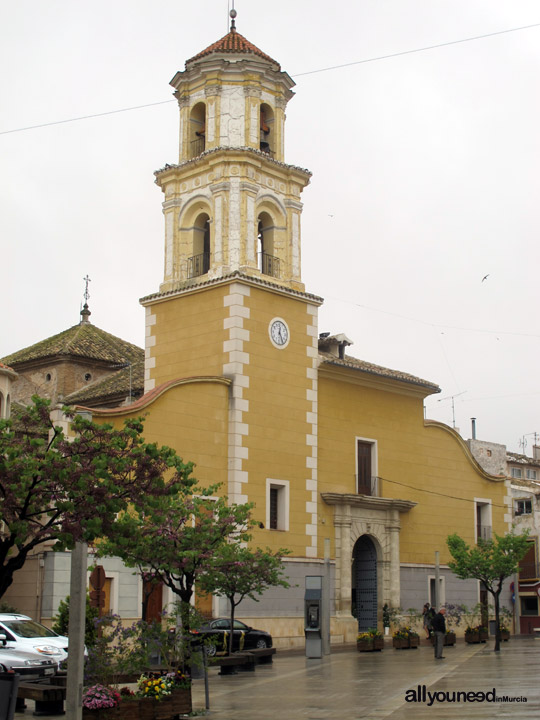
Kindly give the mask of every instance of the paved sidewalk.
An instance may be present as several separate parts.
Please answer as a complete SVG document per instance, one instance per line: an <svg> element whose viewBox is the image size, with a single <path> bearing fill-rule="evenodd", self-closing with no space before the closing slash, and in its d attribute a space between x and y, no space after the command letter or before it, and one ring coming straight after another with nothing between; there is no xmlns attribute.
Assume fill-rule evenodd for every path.
<svg viewBox="0 0 540 720"><path fill-rule="evenodd" d="M303 655L278 653L271 666L258 666L255 672L221 677L214 668L210 674L210 717L216 720L355 720L404 719L429 718L433 720L444 718L513 718L517 720L540 717L540 640L535 642L535 638L523 637L504 643L500 654L493 653L493 644L465 645L462 638L454 648L445 648L445 660L435 661L431 647L423 646L415 650L395 650L388 645L382 653L359 653L354 649L341 651L333 650L331 655L320 660L306 659ZM525 697L528 702L434 702L430 707L428 692L449 693L456 691L492 692L494 687L497 696ZM194 709L204 709L204 685L201 679L194 682ZM406 692L426 685L426 702L406 702Z"/></svg>
<svg viewBox="0 0 540 720"><path fill-rule="evenodd" d="M390 644L380 653L358 653L355 648L333 648L331 655L320 660L310 659L299 653L278 652L272 665L258 666L254 672L244 672L231 676L220 676L216 667L209 672L210 698L209 720L413 720L425 718L436 720L451 718L499 720L505 718L524 720L540 718L540 640L525 635L503 643L500 654L493 653L493 639L488 644L466 645L461 638L455 648L445 648L446 659L435 662L432 647L424 646L414 650L393 650ZM436 700L429 706L429 693L450 694L461 692L492 692L495 687L496 696L523 697L528 702L449 702ZM193 682L193 709L205 712L204 680L198 679ZM426 702L406 702L407 692L419 689L426 688ZM31 720L34 703L29 703L25 713L15 713L15 720Z"/></svg>

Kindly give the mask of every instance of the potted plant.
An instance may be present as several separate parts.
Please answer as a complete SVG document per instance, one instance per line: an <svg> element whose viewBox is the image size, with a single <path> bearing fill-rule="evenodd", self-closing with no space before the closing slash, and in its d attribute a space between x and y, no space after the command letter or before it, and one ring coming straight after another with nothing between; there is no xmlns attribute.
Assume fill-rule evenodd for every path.
<svg viewBox="0 0 540 720"><path fill-rule="evenodd" d="M365 632L359 633L357 637L357 651L362 652L379 651L384 649L384 638L381 632L375 628L370 628Z"/></svg>
<svg viewBox="0 0 540 720"><path fill-rule="evenodd" d="M499 615L500 619L499 625L501 636L501 640L506 641L510 640L510 624L513 618L512 612L505 607L501 608L500 609Z"/></svg>
<svg viewBox="0 0 540 720"><path fill-rule="evenodd" d="M115 710L120 702L120 697L119 693L107 686L98 683L87 688L83 695L82 702L84 720L104 720L115 717Z"/></svg>
<svg viewBox="0 0 540 720"><path fill-rule="evenodd" d="M382 611L383 619L383 623L385 635L389 635L391 624L395 621L397 617L401 612L401 608L394 608L390 607L387 603L384 603Z"/></svg>
<svg viewBox="0 0 540 720"><path fill-rule="evenodd" d="M397 649L402 649L417 648L419 645L419 634L408 626L401 626L393 633L393 647Z"/></svg>
<svg viewBox="0 0 540 720"><path fill-rule="evenodd" d="M489 635L488 628L485 626L481 624L480 623L477 627L480 642L485 642L489 639Z"/></svg>
<svg viewBox="0 0 540 720"><path fill-rule="evenodd" d="M358 652L368 652L373 651L373 639L369 633L370 632L363 632L358 634L356 643Z"/></svg>
<svg viewBox="0 0 540 720"><path fill-rule="evenodd" d="M478 630L478 626L472 626L468 625L465 630L465 642L471 644L480 642L480 634Z"/></svg>

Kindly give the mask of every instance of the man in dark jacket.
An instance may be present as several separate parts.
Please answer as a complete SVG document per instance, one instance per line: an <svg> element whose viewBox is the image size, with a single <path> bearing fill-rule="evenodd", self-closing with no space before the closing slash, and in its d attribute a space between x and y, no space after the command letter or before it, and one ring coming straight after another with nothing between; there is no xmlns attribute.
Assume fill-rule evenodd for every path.
<svg viewBox="0 0 540 720"><path fill-rule="evenodd" d="M442 659L445 657L442 655L446 630L445 616L446 610L444 607L439 609L439 611L433 618L431 626L434 634L434 651L435 659Z"/></svg>

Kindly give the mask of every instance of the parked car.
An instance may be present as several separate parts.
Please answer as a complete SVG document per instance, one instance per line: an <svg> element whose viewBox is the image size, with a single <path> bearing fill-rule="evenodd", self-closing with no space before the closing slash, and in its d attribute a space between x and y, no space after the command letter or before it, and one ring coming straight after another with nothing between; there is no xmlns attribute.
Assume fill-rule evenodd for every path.
<svg viewBox="0 0 540 720"><path fill-rule="evenodd" d="M61 636L25 615L10 613L1 613L0 618L0 633L6 636L5 648L33 652L53 660L58 664L67 658L68 640L67 636Z"/></svg>
<svg viewBox="0 0 540 720"><path fill-rule="evenodd" d="M55 675L58 669L58 662L37 652L25 651L13 648L3 646L6 641L4 635L0 633L0 672L14 672L20 674L26 680L31 680Z"/></svg>
<svg viewBox="0 0 540 720"><path fill-rule="evenodd" d="M196 639L200 638L205 640L209 639L212 642L206 644L208 656L214 656L216 652L228 650L228 639L230 636L230 619L222 618L217 618L204 625L197 631L192 632ZM233 651L260 648L268 648L272 647L272 637L268 632L255 629L247 625L240 621L234 620Z"/></svg>

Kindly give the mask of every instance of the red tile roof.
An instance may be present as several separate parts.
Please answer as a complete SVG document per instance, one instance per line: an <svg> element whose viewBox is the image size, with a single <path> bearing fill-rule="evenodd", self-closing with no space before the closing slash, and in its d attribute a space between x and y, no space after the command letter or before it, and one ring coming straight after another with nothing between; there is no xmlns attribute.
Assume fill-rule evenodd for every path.
<svg viewBox="0 0 540 720"><path fill-rule="evenodd" d="M254 54L276 65L280 68L279 64L273 59L250 42L233 28L229 33L194 56L186 61L186 66L195 61L214 53L239 54Z"/></svg>

